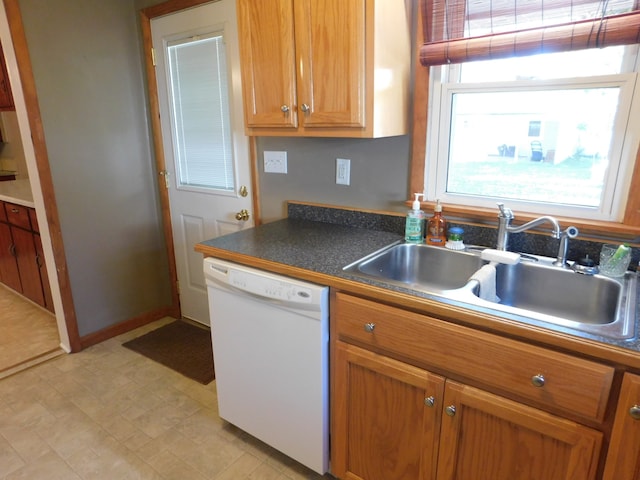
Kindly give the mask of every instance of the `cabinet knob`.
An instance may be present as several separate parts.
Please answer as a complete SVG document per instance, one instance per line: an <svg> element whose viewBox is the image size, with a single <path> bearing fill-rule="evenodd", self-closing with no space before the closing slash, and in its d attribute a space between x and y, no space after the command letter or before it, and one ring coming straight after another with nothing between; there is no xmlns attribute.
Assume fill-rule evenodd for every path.
<svg viewBox="0 0 640 480"><path fill-rule="evenodd" d="M280 109L283 113L288 113L289 111L290 110L288 105L285 104L281 106Z"/></svg>
<svg viewBox="0 0 640 480"><path fill-rule="evenodd" d="M445 408L445 412L448 416L452 417L455 416L456 412L456 408L454 405L450 405Z"/></svg>
<svg viewBox="0 0 640 480"><path fill-rule="evenodd" d="M369 333L374 331L375 325L375 323L366 323L364 326L364 330Z"/></svg>
<svg viewBox="0 0 640 480"><path fill-rule="evenodd" d="M534 375L531 379L531 383L536 387L543 387L545 384L545 380L544 375L540 374L536 374L538 375Z"/></svg>
<svg viewBox="0 0 640 480"><path fill-rule="evenodd" d="M631 407L629 411L630 416L635 420L640 420L640 405L635 405Z"/></svg>
<svg viewBox="0 0 640 480"><path fill-rule="evenodd" d="M435 399L432 395L424 399L424 404L428 407L433 407L435 404Z"/></svg>
<svg viewBox="0 0 640 480"><path fill-rule="evenodd" d="M300 108L301 108L302 112L306 113L310 111L310 108L308 104L304 103L303 103Z"/></svg>

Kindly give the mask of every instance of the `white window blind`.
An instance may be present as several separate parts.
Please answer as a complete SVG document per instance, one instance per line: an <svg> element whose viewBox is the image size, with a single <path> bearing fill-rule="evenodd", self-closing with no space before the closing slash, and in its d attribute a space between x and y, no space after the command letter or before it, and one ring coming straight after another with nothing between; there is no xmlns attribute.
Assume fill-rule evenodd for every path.
<svg viewBox="0 0 640 480"><path fill-rule="evenodd" d="M227 73L224 41L221 35L198 37L173 43L168 45L170 93L172 99L174 138L174 151L179 186L207 188L226 191L234 191L234 169L231 128L228 99Z"/></svg>

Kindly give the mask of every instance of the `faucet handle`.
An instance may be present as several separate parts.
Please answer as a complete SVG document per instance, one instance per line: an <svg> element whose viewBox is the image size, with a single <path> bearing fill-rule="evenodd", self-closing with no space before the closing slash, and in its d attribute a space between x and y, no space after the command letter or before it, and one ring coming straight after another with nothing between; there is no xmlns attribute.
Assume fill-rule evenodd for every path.
<svg viewBox="0 0 640 480"><path fill-rule="evenodd" d="M563 232L567 237L571 238L575 238L578 236L579 232L579 230L574 226L570 226Z"/></svg>
<svg viewBox="0 0 640 480"><path fill-rule="evenodd" d="M504 204L498 201L497 205L499 209L500 213L499 212L499 217L511 219L515 218L514 217L512 210L509 208L504 206Z"/></svg>

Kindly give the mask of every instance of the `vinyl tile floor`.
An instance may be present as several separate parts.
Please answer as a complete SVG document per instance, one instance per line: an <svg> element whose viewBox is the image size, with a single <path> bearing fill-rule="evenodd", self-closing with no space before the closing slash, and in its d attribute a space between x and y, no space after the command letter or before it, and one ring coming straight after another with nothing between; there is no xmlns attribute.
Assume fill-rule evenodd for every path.
<svg viewBox="0 0 640 480"><path fill-rule="evenodd" d="M267 480L332 479L330 475L320 476L219 418L217 409L215 381L204 386L123 347L122 343L171 321L164 319L89 348L79 353L60 356L0 380L0 479L57 480L144 479L215 480Z"/></svg>
<svg viewBox="0 0 640 480"><path fill-rule="evenodd" d="M0 379L29 366L64 353L59 346L60 342L55 316L49 312L31 303L9 289L0 284Z"/></svg>

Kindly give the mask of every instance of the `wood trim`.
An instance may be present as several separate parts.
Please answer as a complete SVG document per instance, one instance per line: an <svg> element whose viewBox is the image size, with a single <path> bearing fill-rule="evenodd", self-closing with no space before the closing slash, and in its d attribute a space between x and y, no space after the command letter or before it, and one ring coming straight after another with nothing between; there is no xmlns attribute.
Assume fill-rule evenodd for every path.
<svg viewBox="0 0 640 480"><path fill-rule="evenodd" d="M424 179L426 163L426 146L427 122L428 121L427 110L429 90L429 69L421 66L419 62L418 52L420 47L424 42L425 31L423 21L426 16L426 12L420 11L416 16L416 31L414 69L413 108L412 137L412 148L410 166L410 174L409 197L413 197L412 193L424 192ZM426 2L420 2L420 9L426 9Z"/></svg>
<svg viewBox="0 0 640 480"><path fill-rule="evenodd" d="M212 3L220 0L168 0L162 3L142 9L141 14L149 19L155 18L182 10L195 7L207 3Z"/></svg>
<svg viewBox="0 0 640 480"><path fill-rule="evenodd" d="M110 326L106 328L84 336L80 338L81 349L84 349L97 344L114 337L155 321L166 317L179 318L175 316L174 306L170 305L145 313L141 315Z"/></svg>
<svg viewBox="0 0 640 480"><path fill-rule="evenodd" d="M63 312L71 353L81 350L81 345L65 253L60 222L46 145L44 132L34 77L25 32L18 0L3 0L17 62L31 132L31 136L35 154L40 186L44 200L44 207L47 220L57 277L62 303Z"/></svg>
<svg viewBox="0 0 640 480"><path fill-rule="evenodd" d="M145 64L147 79L150 115L157 176L158 187L162 216L163 229L168 260L171 294L172 309L177 319L181 316L174 242L173 238L168 189L166 187L165 178L160 172L166 171L166 167L163 147L156 74L152 56L151 17L147 13L154 8L150 8L141 11L140 16ZM182 0L177 0L159 4L167 8L168 3L182 5L189 2ZM194 0L195 3L205 3ZM164 9L157 9L164 12Z"/></svg>
<svg viewBox="0 0 640 480"><path fill-rule="evenodd" d="M635 227L640 227L640 148L637 154L635 166L632 174L631 183L629 189L629 193L627 201L626 208L623 220L623 224Z"/></svg>
<svg viewBox="0 0 640 480"><path fill-rule="evenodd" d="M250 164L251 186L253 209L254 226L259 226L262 222L262 218L260 198L260 185L258 180L259 176L258 166L257 137L253 136L248 137L249 146Z"/></svg>

